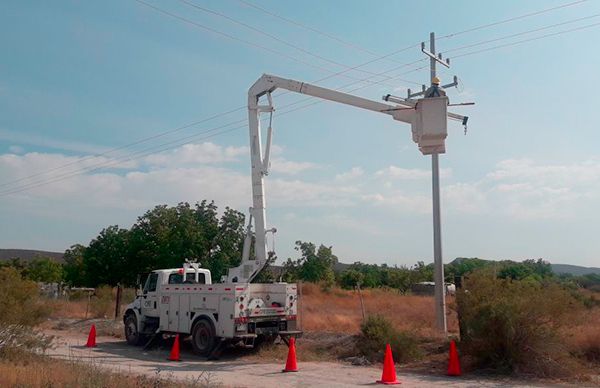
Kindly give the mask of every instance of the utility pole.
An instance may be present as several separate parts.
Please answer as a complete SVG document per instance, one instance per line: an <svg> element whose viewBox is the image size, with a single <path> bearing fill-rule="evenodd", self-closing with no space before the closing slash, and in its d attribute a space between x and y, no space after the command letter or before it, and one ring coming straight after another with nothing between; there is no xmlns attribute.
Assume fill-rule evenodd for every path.
<svg viewBox="0 0 600 388"><path fill-rule="evenodd" d="M436 326L439 331L447 334L444 271L442 252L441 227L440 196L439 167L439 153L445 153L445 147L442 142L442 148L437 146L429 147L422 147L419 140L419 146L423 154L431 154L432 162L432 193L433 217L434 272L435 294ZM430 87L434 86L434 78L437 76L436 67L438 63L448 68L450 67L450 61L447 57L444 61L441 53L436 53L435 42L435 33L431 31L429 51L425 50L425 42L421 42L421 51L430 58ZM409 102L414 101L413 98L422 96L425 99L432 96L426 96L426 86L422 84L422 91L413 93L408 89L407 98L398 98L390 95L384 96L384 100L399 102L404 101ZM466 128L468 117L458 115L448 112L448 117L457 120L462 121L466 133ZM441 86L442 89L458 86L458 79L455 75L451 83ZM472 105L475 103L460 103L451 105ZM422 131L424 128L418 128L417 131Z"/></svg>
<svg viewBox="0 0 600 388"><path fill-rule="evenodd" d="M439 152L435 151L431 155L432 165L432 194L433 216L434 277L435 287L435 299L436 321L437 329L447 335L444 269L442 249L440 197L439 166ZM435 41L435 33L431 31L429 53L425 49L425 44L422 42L422 52L429 56L430 60L430 85L433 86L433 81L437 74L436 70L437 62L449 68L449 59L443 62L441 54L436 54ZM454 82L443 87L457 86L457 78L454 76ZM413 97L417 95L424 94L425 87L423 85L423 93L411 94L409 90L409 98Z"/></svg>
<svg viewBox="0 0 600 388"><path fill-rule="evenodd" d="M447 335L445 291L444 272L444 267L442 253L441 228L440 194L439 171L439 154L435 152L431 154L432 162L432 191L433 213L433 229L434 251L434 271L435 293L435 304L437 329ZM430 76L431 86L436 73L436 65L438 61L436 57L435 44L435 32L430 32L430 51L432 55L430 57Z"/></svg>

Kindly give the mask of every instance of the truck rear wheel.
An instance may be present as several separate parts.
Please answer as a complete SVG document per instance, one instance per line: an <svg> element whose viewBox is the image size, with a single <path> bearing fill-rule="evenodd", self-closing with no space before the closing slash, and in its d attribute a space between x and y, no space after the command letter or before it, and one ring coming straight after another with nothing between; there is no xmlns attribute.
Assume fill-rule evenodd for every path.
<svg viewBox="0 0 600 388"><path fill-rule="evenodd" d="M201 319L193 326L191 338L193 349L196 354L203 356L207 356L211 353L215 346L216 342L215 334L215 330L211 322L205 319Z"/></svg>
<svg viewBox="0 0 600 388"><path fill-rule="evenodd" d="M137 319L135 315L130 313L126 317L124 322L124 326L125 336L126 340L129 345L140 345L143 339L142 335L139 333L139 329Z"/></svg>

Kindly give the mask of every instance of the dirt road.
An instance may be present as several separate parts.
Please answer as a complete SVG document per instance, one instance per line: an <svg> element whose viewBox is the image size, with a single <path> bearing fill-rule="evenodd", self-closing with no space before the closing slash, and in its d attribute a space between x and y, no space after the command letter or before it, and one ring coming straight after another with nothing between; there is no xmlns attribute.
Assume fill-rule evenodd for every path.
<svg viewBox="0 0 600 388"><path fill-rule="evenodd" d="M355 387L373 385L381 376L381 370L377 367L352 366L347 364L334 362L299 362L300 371L296 373L281 373L282 363L261 363L247 360L243 357L232 359L227 358L217 361L207 361L194 355L184 346L181 353L182 362L171 362L166 360L169 354L168 348L145 351L141 348L128 346L125 341L109 337L97 337L98 347L91 349L85 348L86 336L71 332L53 331L49 333L56 336L56 348L48 352L49 356L92 363L97 366L125 373L145 374L151 376L170 376L177 379L197 379L202 375L202 381L208 379L213 383L228 387L314 387ZM398 378L404 387L426 387L435 386L458 387L541 386L543 385L520 384L510 380L496 380L469 378L451 378L444 376L426 376L404 373L401 368L397 368Z"/></svg>

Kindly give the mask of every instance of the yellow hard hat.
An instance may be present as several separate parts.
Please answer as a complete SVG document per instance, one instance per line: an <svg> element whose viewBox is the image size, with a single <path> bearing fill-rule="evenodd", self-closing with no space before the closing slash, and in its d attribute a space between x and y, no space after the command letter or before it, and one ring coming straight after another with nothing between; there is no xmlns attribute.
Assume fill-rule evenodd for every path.
<svg viewBox="0 0 600 388"><path fill-rule="evenodd" d="M439 85L441 81L439 77L435 76L432 79L432 84L436 84Z"/></svg>

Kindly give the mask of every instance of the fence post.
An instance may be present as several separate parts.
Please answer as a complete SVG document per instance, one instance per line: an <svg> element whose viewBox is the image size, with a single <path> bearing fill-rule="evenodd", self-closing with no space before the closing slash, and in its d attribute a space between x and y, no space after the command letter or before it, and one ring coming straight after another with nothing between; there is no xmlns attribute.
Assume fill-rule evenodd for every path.
<svg viewBox="0 0 600 388"><path fill-rule="evenodd" d="M361 306L362 318L363 324L365 320L365 311L363 298L360 286L360 282L357 282L356 287L357 290L359 295Z"/></svg>
<svg viewBox="0 0 600 388"><path fill-rule="evenodd" d="M115 308L115 314L114 319L117 320L120 315L121 298L122 292L122 287L119 282L117 285L116 301Z"/></svg>

